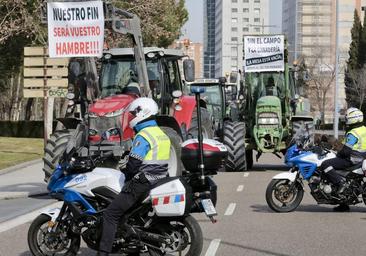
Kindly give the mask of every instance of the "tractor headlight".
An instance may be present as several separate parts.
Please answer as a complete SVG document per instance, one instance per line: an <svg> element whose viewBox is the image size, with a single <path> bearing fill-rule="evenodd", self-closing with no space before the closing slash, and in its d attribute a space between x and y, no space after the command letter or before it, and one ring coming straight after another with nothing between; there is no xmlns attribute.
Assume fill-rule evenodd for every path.
<svg viewBox="0 0 366 256"><path fill-rule="evenodd" d="M258 124L266 125L267 124L271 124L269 125L275 124L279 124L279 120L276 118L259 118L258 120Z"/></svg>
<svg viewBox="0 0 366 256"><path fill-rule="evenodd" d="M279 119L276 113L260 113L258 117L258 124L261 125L279 125Z"/></svg>
<svg viewBox="0 0 366 256"><path fill-rule="evenodd" d="M111 112L105 114L105 117L113 117L121 115L123 113L124 109L121 109Z"/></svg>

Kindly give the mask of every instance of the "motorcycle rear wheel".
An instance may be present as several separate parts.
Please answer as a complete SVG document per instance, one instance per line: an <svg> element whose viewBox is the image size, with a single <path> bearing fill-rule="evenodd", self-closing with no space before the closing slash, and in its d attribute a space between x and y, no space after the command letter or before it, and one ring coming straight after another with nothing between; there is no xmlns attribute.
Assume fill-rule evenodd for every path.
<svg viewBox="0 0 366 256"><path fill-rule="evenodd" d="M28 234L28 245L33 256L59 255L72 256L76 255L79 250L80 246L80 236L75 235L71 237L67 234L67 240L59 238L65 233L59 234L54 234L52 238L45 237L50 234L48 231L48 223L51 219L51 217L45 214L41 214L33 221L29 229ZM61 247L57 248L50 248L46 243L45 239L53 239L55 244L56 240L66 246ZM58 242L58 245L52 244L56 246L60 246Z"/></svg>
<svg viewBox="0 0 366 256"><path fill-rule="evenodd" d="M301 202L303 197L304 191L302 187L299 183L295 181L296 183L292 191L289 191L291 185L291 181L284 179L280 179L278 180L272 180L268 185L266 191L266 200L268 205L273 211L278 212L289 212L293 211L298 207Z"/></svg>
<svg viewBox="0 0 366 256"><path fill-rule="evenodd" d="M188 238L187 245L186 243L182 251L166 251L162 252L161 250L154 248L149 248L148 250L150 256L172 255L197 256L201 255L203 244L203 240L202 231L196 219L192 216L188 216L180 221L172 221L169 226L180 225L184 226L184 231L186 235L190 236L184 238ZM170 232L169 230L165 230L160 228L160 233L166 234ZM173 246L177 246L177 243L181 243L183 241L179 241L173 240L176 241ZM173 239L178 237L173 235ZM166 249L168 250L171 248L167 247Z"/></svg>

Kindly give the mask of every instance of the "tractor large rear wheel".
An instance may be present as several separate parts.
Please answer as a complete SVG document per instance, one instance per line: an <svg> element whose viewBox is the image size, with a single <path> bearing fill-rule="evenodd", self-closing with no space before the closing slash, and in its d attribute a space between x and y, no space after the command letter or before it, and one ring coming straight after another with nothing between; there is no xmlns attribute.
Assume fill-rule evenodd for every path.
<svg viewBox="0 0 366 256"><path fill-rule="evenodd" d="M246 158L245 141L245 124L241 122L225 122L223 130L223 142L227 148L228 152L228 156L226 162L226 171L243 171L247 170Z"/></svg>
<svg viewBox="0 0 366 256"><path fill-rule="evenodd" d="M169 138L171 142L170 153L169 167L168 171L170 177L181 176L182 174L181 152L181 145L182 141L181 137L175 130L170 127L161 127L161 128Z"/></svg>
<svg viewBox="0 0 366 256"><path fill-rule="evenodd" d="M70 129L67 129L63 130L55 131L50 137L47 141L46 147L44 149L44 155L43 159L44 165L43 170L45 174L45 180L48 180L49 178L52 174L56 167L59 162L60 158L64 152L66 148L68 142L74 131L74 130Z"/></svg>
<svg viewBox="0 0 366 256"><path fill-rule="evenodd" d="M201 107L201 116L202 128L203 138L213 139L214 135L214 130L213 125L209 111L205 108ZM192 112L191 126L188 131L188 134L189 138L197 138L198 136L198 121L197 112L195 109L193 113Z"/></svg>

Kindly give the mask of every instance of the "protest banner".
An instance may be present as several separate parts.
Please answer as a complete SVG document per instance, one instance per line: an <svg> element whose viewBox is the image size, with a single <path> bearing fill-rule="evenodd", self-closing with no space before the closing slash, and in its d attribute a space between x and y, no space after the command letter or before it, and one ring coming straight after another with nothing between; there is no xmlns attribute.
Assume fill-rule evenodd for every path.
<svg viewBox="0 0 366 256"><path fill-rule="evenodd" d="M49 53L50 57L90 57L94 56L98 57L102 56L104 40L104 20L103 5L102 1L85 1L83 2L51 2L47 3L48 30L49 46Z"/></svg>
<svg viewBox="0 0 366 256"><path fill-rule="evenodd" d="M284 48L285 40L283 35L260 35L256 36L244 36L244 41L245 57L244 68L245 72L254 72L277 71L284 71Z"/></svg>

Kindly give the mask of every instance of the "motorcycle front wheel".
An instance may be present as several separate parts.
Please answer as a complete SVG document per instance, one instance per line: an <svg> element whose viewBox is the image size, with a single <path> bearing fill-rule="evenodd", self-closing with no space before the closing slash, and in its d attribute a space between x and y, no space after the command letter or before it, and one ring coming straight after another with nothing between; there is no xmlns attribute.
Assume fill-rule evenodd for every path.
<svg viewBox="0 0 366 256"><path fill-rule="evenodd" d="M196 219L191 216L188 216L181 220L172 221L171 220L169 224L165 223L157 227L159 233L165 236L169 236L173 243L165 247L164 251L159 249L150 247L148 250L150 256L172 255L187 256L197 256L201 255L203 244L203 240L202 231Z"/></svg>
<svg viewBox="0 0 366 256"><path fill-rule="evenodd" d="M300 183L296 182L293 187L293 182L286 179L277 179L271 181L267 187L266 192L266 200L268 205L273 211L280 212L289 212L294 211L298 207L302 200L304 192L302 187Z"/></svg>
<svg viewBox="0 0 366 256"><path fill-rule="evenodd" d="M59 255L72 256L76 255L79 250L80 246L80 236L72 234L68 231L69 227L62 227L58 226L56 231L54 233L53 231L49 232L49 228L48 224L51 219L51 217L45 214L41 214L33 221L29 229L28 234L28 245L33 256L38 256Z"/></svg>

